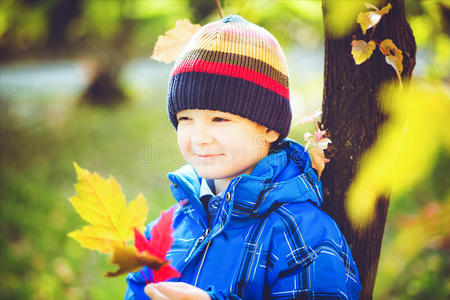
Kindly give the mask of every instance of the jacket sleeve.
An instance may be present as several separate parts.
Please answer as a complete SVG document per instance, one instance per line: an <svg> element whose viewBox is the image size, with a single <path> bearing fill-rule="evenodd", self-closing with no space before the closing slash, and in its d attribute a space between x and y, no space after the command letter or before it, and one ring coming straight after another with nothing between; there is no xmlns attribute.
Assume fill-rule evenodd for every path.
<svg viewBox="0 0 450 300"><path fill-rule="evenodd" d="M314 260L307 266L296 265L294 268L280 273L271 290L270 295L271 299L307 299L316 297L319 299L358 299L361 288L356 267L351 257L342 257L331 248L323 247L317 254Z"/></svg>
<svg viewBox="0 0 450 300"><path fill-rule="evenodd" d="M274 261L272 270L267 273L268 283L268 290L264 295L273 299L307 299L316 297L320 299L358 299L361 288L358 271L352 256L350 248L335 222L327 215L311 203L302 205L286 205L279 208L275 213L274 220L272 243L270 251Z"/></svg>

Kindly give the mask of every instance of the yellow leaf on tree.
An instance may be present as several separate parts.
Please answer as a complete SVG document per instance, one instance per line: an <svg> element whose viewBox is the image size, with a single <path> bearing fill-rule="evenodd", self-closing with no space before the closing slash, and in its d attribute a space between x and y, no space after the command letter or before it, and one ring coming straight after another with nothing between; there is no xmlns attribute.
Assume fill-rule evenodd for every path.
<svg viewBox="0 0 450 300"><path fill-rule="evenodd" d="M396 45L394 44L392 40L388 39L386 39L380 43L380 50L385 56L386 63L387 63L393 67L396 73L400 83L401 88L402 87L402 83L401 74L403 70L403 59L402 50L398 49Z"/></svg>
<svg viewBox="0 0 450 300"><path fill-rule="evenodd" d="M351 31L354 26L355 20L360 12L364 9L364 5L361 1L349 0L341 0L337 1L325 0L327 1L322 1L325 6L326 13L324 15L325 20L324 20L327 25L327 29L329 33L336 38L341 37L347 34ZM378 5L380 0L374 0L370 2L372 2L376 5Z"/></svg>
<svg viewBox="0 0 450 300"><path fill-rule="evenodd" d="M109 252L113 251L113 247L118 244L124 245L133 238L133 227L142 228L146 220L148 208L144 197L140 195L128 205L122 192L120 186L112 176L106 180L96 173L91 173L87 170L80 167L74 162L78 182L75 185L77 195L69 199L69 200L79 215L91 225L85 226L80 230L75 230L68 235L77 241L84 247L102 252Z"/></svg>
<svg viewBox="0 0 450 300"><path fill-rule="evenodd" d="M367 43L363 40L353 40L351 44L352 46L352 50L351 52L353 56L355 63L358 65L370 58L373 52L376 47L376 45L373 41L369 41L369 43Z"/></svg>
<svg viewBox="0 0 450 300"><path fill-rule="evenodd" d="M163 35L159 36L154 48L151 58L157 61L161 62L170 63L176 60L189 41L192 37L201 27L199 24L192 25L188 19L182 20L176 20L176 27L168 31Z"/></svg>
<svg viewBox="0 0 450 300"><path fill-rule="evenodd" d="M404 92L389 87L383 91L388 91L383 97L382 107L389 115L389 119L382 127L376 142L362 157L360 167L357 174L348 191L346 203L349 215L355 225L364 225L371 220L377 199L381 195L390 193L394 196L398 196L409 190L427 176L433 167L440 149L447 149L450 132L447 128L450 111L449 90L439 85L428 85L414 80Z"/></svg>
<svg viewBox="0 0 450 300"><path fill-rule="evenodd" d="M366 6L375 10L372 11L359 13L358 18L357 16L357 21L360 25L364 35L365 33L366 35L366 31L371 28L376 26L379 22L381 20L382 16L388 13L392 7L390 3L389 3L381 9L380 10L375 7L374 5Z"/></svg>
<svg viewBox="0 0 450 300"><path fill-rule="evenodd" d="M108 277L113 277L131 272L134 272L143 267L146 266L154 270L157 270L161 267L167 263L156 256L149 254L146 252L138 253L135 247L128 247L120 245L115 245L113 251L113 255L110 261L111 264L115 264L119 266L119 269L114 272L109 272L104 275Z"/></svg>

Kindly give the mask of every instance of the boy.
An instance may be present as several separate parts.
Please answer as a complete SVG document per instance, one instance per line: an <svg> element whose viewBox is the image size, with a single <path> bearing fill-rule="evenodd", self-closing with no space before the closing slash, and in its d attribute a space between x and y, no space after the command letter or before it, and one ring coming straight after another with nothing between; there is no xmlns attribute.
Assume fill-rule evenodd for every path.
<svg viewBox="0 0 450 300"><path fill-rule="evenodd" d="M166 258L183 275L168 282L146 285L144 275L149 270L129 274L127 280L129 285L125 299L172 299L357 299L361 288L357 269L345 239L332 219L320 210L322 200L320 180L312 168L309 156L302 146L292 140L286 139L291 124L291 111L289 102L288 73L285 57L276 39L266 30L236 15L231 15L219 21L205 25L193 36L174 66L169 83L168 102L168 117L177 130L178 143L187 165L169 175L173 195L178 202L174 216L174 243ZM151 230L152 222L147 229L147 238Z"/></svg>

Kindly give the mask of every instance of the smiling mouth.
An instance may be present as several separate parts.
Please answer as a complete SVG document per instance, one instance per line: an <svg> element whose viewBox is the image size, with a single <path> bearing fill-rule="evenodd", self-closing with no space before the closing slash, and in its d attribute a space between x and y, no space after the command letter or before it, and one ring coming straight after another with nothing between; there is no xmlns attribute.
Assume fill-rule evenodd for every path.
<svg viewBox="0 0 450 300"><path fill-rule="evenodd" d="M209 158L221 156L224 154L195 154L195 156L202 158Z"/></svg>

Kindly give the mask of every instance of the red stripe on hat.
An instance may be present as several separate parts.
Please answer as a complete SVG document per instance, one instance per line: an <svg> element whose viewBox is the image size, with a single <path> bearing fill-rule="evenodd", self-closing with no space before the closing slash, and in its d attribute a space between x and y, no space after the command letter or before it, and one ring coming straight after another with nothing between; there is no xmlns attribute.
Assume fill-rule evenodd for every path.
<svg viewBox="0 0 450 300"><path fill-rule="evenodd" d="M187 60L180 63L172 72L171 76L186 72L203 72L213 74L223 75L246 80L261 86L272 91L289 100L289 89L283 86L275 80L266 75L247 68L231 64L224 63L210 62L197 59L192 60Z"/></svg>

